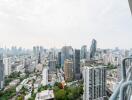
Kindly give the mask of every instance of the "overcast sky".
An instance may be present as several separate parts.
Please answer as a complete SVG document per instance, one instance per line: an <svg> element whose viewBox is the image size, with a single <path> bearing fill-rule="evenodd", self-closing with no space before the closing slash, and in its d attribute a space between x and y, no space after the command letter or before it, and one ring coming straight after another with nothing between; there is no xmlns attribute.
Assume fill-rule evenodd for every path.
<svg viewBox="0 0 132 100"><path fill-rule="evenodd" d="M0 46L5 46L10 47L11 45L15 45L24 47L28 48L32 48L33 45L41 45L47 48L54 47L60 48L64 45L70 45L75 48L79 48L83 45L87 45L89 47L93 38L97 40L99 48L112 48L116 47L125 48L132 48L132 18L127 0L0 0Z"/></svg>

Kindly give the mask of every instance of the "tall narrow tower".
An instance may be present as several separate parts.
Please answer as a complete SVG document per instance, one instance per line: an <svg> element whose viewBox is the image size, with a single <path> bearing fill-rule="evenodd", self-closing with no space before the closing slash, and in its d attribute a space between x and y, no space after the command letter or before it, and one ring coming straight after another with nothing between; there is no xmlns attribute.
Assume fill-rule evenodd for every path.
<svg viewBox="0 0 132 100"><path fill-rule="evenodd" d="M4 67L2 53L0 56L0 90L3 89L4 85Z"/></svg>
<svg viewBox="0 0 132 100"><path fill-rule="evenodd" d="M39 65L41 62L41 56L39 51L38 62Z"/></svg>
<svg viewBox="0 0 132 100"><path fill-rule="evenodd" d="M80 50L75 49L74 60L74 78L75 80L79 80L80 78Z"/></svg>
<svg viewBox="0 0 132 100"><path fill-rule="evenodd" d="M90 50L90 59L94 59L96 51L97 43L98 42L94 39L93 38Z"/></svg>

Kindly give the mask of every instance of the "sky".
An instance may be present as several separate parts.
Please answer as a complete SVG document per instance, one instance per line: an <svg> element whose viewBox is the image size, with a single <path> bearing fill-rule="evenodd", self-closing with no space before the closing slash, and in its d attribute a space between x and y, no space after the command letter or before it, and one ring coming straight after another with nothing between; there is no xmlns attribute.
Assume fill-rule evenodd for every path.
<svg viewBox="0 0 132 100"><path fill-rule="evenodd" d="M31 48L35 45L41 45L45 47L45 48L49 48L53 47L60 48L65 45L70 45L74 48L79 48L83 45L90 47L93 38L97 40L97 44L98 48L113 48L118 47L127 49L132 48L132 17L127 0L0 0L0 47L11 47L12 45L21 46L27 48Z"/></svg>

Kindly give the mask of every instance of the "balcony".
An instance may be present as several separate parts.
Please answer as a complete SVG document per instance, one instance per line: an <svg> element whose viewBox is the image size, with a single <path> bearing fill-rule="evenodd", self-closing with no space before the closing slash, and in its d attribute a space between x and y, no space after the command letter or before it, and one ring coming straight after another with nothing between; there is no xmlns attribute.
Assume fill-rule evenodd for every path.
<svg viewBox="0 0 132 100"><path fill-rule="evenodd" d="M121 69L122 79L118 86L112 95L109 100L132 100L132 69L131 71L132 67L131 65L132 61L132 57L127 58L123 59ZM126 70L126 61L129 61L129 65L130 64L128 68Z"/></svg>

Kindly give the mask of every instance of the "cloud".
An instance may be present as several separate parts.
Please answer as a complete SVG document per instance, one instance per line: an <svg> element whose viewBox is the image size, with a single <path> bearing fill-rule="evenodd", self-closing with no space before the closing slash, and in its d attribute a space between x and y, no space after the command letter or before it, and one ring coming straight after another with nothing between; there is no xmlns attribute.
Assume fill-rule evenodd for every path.
<svg viewBox="0 0 132 100"><path fill-rule="evenodd" d="M111 48L117 46L124 48L130 48L132 41L130 40L128 41L132 35L131 34L132 30L131 25L132 27L132 20L130 12L128 5L128 2L123 0L0 0L0 35L3 37L0 37L0 42L8 46L13 44L31 48L34 45L39 44L37 45L42 45L48 47L52 47L53 45L57 47L60 47L66 44L71 45L74 47L79 48L81 45L86 44L89 46L92 38L96 38L98 42L98 46L102 48ZM124 42L124 40L126 41L128 42ZM116 41L114 42L111 41Z"/></svg>

